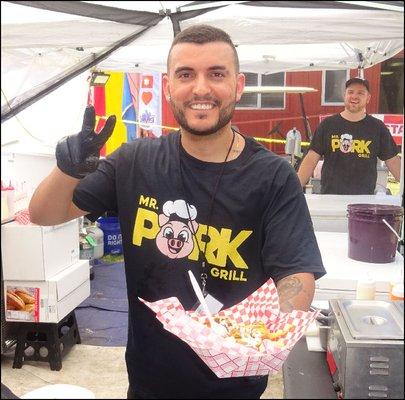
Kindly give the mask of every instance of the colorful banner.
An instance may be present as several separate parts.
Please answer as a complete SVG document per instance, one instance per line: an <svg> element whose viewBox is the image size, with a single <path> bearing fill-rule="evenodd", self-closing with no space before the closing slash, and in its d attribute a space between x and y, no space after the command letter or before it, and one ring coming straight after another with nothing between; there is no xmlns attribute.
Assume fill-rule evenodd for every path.
<svg viewBox="0 0 405 400"><path fill-rule="evenodd" d="M88 99L88 104L92 104L95 109L96 116L105 116L105 90L104 86L90 86L89 94ZM98 119L95 129L96 132L100 132L103 127L104 127L105 123L105 119ZM106 146L102 146L104 147L100 151L100 156L106 156Z"/></svg>
<svg viewBox="0 0 405 400"><path fill-rule="evenodd" d="M127 142L133 141L137 135L137 125L135 125L136 119L136 112L129 83L129 74L124 74L124 82L122 102L122 119L126 127L127 135ZM133 122L132 124L129 122Z"/></svg>
<svg viewBox="0 0 405 400"><path fill-rule="evenodd" d="M127 133L126 126L122 121L121 117L122 113L122 103L124 83L124 73L106 71L110 76L105 86L105 91L106 111L105 116L116 115L117 121L112 135L106 143L106 155L110 154L122 145L121 144L127 141Z"/></svg>
<svg viewBox="0 0 405 400"><path fill-rule="evenodd" d="M110 76L108 80L104 86L90 86L88 103L95 106L96 114L99 118L96 129L97 132L101 130L105 123L105 118L111 115L117 115L117 121L113 133L102 149L100 155L107 156L119 147L125 142L129 142L133 140L137 137L158 137L162 135L161 74L152 72L138 73L127 73L108 71L104 72Z"/></svg>
<svg viewBox="0 0 405 400"><path fill-rule="evenodd" d="M110 77L105 85L95 86L90 87L88 99L89 104L94 104L96 115L99 119L96 125L96 132L100 131L104 125L106 117L116 114L117 120L113 133L100 152L100 156L107 156L119 147L125 142L129 142L135 139L139 133L137 119L139 87L139 73L128 73L105 71Z"/></svg>
<svg viewBox="0 0 405 400"><path fill-rule="evenodd" d="M139 111L138 115L139 129L139 136L143 137L145 136L158 137L162 135L161 120L162 111L161 110L161 74L152 72L148 73L146 72L141 74L140 78L139 101Z"/></svg>

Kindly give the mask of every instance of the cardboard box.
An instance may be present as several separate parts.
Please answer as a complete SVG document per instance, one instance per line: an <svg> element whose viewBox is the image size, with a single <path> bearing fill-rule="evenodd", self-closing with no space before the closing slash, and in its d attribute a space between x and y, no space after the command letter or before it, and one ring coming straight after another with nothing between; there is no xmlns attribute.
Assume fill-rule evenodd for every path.
<svg viewBox="0 0 405 400"><path fill-rule="evenodd" d="M79 234L78 219L54 226L22 225L14 221L1 226L1 234L3 280L27 280L36 281L47 280L73 264L79 261Z"/></svg>
<svg viewBox="0 0 405 400"><path fill-rule="evenodd" d="M5 308L6 321L29 322L39 322L56 323L63 319L67 314L73 310L90 295L90 268L88 259L79 261L48 280L44 281L4 281L5 294Z"/></svg>

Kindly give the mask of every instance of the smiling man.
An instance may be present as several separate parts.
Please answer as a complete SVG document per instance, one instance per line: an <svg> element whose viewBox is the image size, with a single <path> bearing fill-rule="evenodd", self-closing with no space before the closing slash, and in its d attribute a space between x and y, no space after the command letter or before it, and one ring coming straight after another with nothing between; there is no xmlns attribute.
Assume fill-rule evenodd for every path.
<svg viewBox="0 0 405 400"><path fill-rule="evenodd" d="M245 78L243 74L239 73L239 64L236 52L232 42L216 41L204 43L205 39L201 32L190 33L184 42L184 34L176 37L172 45L168 60L168 73L163 79L165 95L171 106L175 117L182 129L181 144L188 153L204 161L213 162L223 162L229 145L234 138L233 145L227 161L231 160L237 157L243 149L245 143L241 135L235 134L230 127L230 123L237 101L239 101L244 89Z"/></svg>
<svg viewBox="0 0 405 400"><path fill-rule="evenodd" d="M308 310L314 295L314 280L325 274L304 195L295 172L286 160L268 151L254 140L235 131L231 125L231 117L244 89L244 75L240 73L236 50L228 34L219 29L205 25L195 25L176 35L168 57L168 69L163 81L165 95L182 130L156 139L140 138L123 145L107 158L98 162L98 152L114 128L114 117L109 117L102 132L95 134L94 108L86 109L82 131L60 141L56 149L57 167L39 186L30 203L31 220L38 224L53 225L84 215L93 220L106 211L118 212L123 241L129 309L126 361L129 380L128 398L233 398L259 398L267 386L267 376L240 377L219 379L188 345L164 329L154 313L138 298L151 302L176 296L186 310L195 308L197 300L187 273L190 269L198 279L204 294L214 303L225 309L242 301L271 278L276 282L282 311L288 312L294 309Z"/></svg>
<svg viewBox="0 0 405 400"><path fill-rule="evenodd" d="M371 97L368 81L357 77L349 79L346 83L344 98L345 109L340 113L327 118L320 123L311 142L308 152L301 164L297 174L303 187L307 183L320 159L324 158L321 177L321 194L374 194L377 177L377 158L385 162L388 168L398 182L400 178L400 159L396 145L389 131L383 122L367 114L366 107Z"/></svg>

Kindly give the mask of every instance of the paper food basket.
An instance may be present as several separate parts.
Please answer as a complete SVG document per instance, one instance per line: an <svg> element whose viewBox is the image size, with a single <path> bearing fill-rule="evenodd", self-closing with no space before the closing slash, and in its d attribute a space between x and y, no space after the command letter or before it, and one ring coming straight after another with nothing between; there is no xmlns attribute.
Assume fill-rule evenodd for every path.
<svg viewBox="0 0 405 400"><path fill-rule="evenodd" d="M263 340L264 350L259 351L252 347L243 345L218 335L204 323L206 319L205 315L191 311L186 311L176 297L172 297L152 302L148 302L140 298L140 300L153 310L165 329L178 337L189 345L212 371L220 378L236 377L273 374L280 370L283 363L294 346L317 316L320 311L310 311L306 312L297 310L287 313L281 312L276 287L271 278L267 282L241 302L227 309L222 310L213 316L227 317L238 324L248 324L262 321L271 332L286 328L287 324L292 325L287 334L276 343L270 340Z"/></svg>

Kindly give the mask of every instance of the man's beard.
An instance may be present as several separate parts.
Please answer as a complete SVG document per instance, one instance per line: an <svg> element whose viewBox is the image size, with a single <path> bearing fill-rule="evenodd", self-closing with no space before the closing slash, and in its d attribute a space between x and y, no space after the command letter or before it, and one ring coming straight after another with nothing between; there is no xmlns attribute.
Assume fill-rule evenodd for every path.
<svg viewBox="0 0 405 400"><path fill-rule="evenodd" d="M349 103L347 107L346 106L347 111L354 114L358 113L362 111L364 111L365 107L362 106L357 104L355 105L353 105Z"/></svg>
<svg viewBox="0 0 405 400"><path fill-rule="evenodd" d="M231 119L236 105L236 101L231 102L229 105L222 109L220 109L219 116L217 123L212 126L208 129L200 130L193 128L189 125L185 116L184 111L178 108L172 100L171 102L172 110L176 120L179 124L181 128L190 133L197 136L207 136L215 133L220 130L224 127L229 123ZM216 107L220 107L221 103L216 103Z"/></svg>

